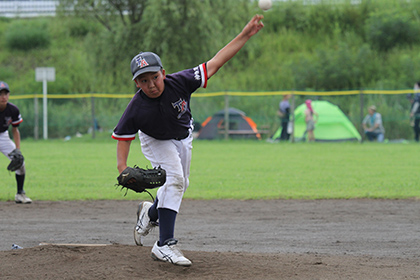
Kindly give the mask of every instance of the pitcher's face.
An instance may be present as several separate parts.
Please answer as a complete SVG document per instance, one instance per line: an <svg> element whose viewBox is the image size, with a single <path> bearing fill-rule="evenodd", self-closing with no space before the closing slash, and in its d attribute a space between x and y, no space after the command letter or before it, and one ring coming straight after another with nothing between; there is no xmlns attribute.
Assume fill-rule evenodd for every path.
<svg viewBox="0 0 420 280"><path fill-rule="evenodd" d="M136 78L135 80L137 87L141 88L142 90L146 95L147 96L151 98L156 98L160 96L163 92L164 90L164 80L166 77L164 68L160 71L156 72L151 72L145 73Z"/></svg>

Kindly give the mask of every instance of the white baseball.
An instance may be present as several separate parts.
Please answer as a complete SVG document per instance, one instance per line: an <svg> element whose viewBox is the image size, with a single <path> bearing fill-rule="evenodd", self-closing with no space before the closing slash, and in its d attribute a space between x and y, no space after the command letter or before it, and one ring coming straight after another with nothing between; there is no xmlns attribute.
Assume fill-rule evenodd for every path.
<svg viewBox="0 0 420 280"><path fill-rule="evenodd" d="M265 11L269 10L272 6L272 1L270 0L259 0L258 6L263 10Z"/></svg>

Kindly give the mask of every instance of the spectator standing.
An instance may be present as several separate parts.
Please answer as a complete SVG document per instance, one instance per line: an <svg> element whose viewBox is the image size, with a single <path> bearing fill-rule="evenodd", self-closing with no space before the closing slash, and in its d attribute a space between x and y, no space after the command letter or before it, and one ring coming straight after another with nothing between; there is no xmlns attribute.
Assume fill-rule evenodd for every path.
<svg viewBox="0 0 420 280"><path fill-rule="evenodd" d="M420 128L420 81L415 83L414 88L414 95L412 98L410 95L410 100L412 104L411 106L410 113L410 119L412 123L413 128L415 137L414 137L416 142L419 142Z"/></svg>
<svg viewBox="0 0 420 280"><path fill-rule="evenodd" d="M279 107L278 114L281 120L281 125L282 129L281 131L280 140L289 140L290 136L290 134L288 130L288 127L290 119L290 105L289 100L291 96L290 94L286 94L288 95L284 95L282 100L279 104Z"/></svg>
<svg viewBox="0 0 420 280"><path fill-rule="evenodd" d="M308 142L312 142L315 141L314 131L315 129L315 124L317 121L319 116L317 112L312 108L312 101L309 99L305 101L306 107L307 107L304 113L305 115L306 128L306 132L308 137Z"/></svg>

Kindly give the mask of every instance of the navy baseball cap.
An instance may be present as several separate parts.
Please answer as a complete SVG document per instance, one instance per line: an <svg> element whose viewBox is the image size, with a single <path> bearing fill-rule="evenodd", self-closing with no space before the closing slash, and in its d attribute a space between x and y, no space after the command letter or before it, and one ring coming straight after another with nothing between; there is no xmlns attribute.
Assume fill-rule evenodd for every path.
<svg viewBox="0 0 420 280"><path fill-rule="evenodd" d="M0 81L0 91L5 90L8 92L10 92L8 84L2 81Z"/></svg>
<svg viewBox="0 0 420 280"><path fill-rule="evenodd" d="M133 76L133 80L140 75L144 73L151 72L157 72L161 70L163 68L160 57L154 53L150 52L141 52L132 59L131 64L131 69Z"/></svg>

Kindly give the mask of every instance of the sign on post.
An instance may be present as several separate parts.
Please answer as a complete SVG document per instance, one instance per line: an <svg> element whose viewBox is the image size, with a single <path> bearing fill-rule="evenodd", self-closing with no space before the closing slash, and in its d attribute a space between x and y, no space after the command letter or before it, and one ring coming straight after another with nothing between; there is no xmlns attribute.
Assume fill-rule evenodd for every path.
<svg viewBox="0 0 420 280"><path fill-rule="evenodd" d="M55 68L53 67L37 67L35 73L35 80L41 82L42 80L43 84L43 136L44 140L48 139L48 130L47 99L47 81L55 81Z"/></svg>

